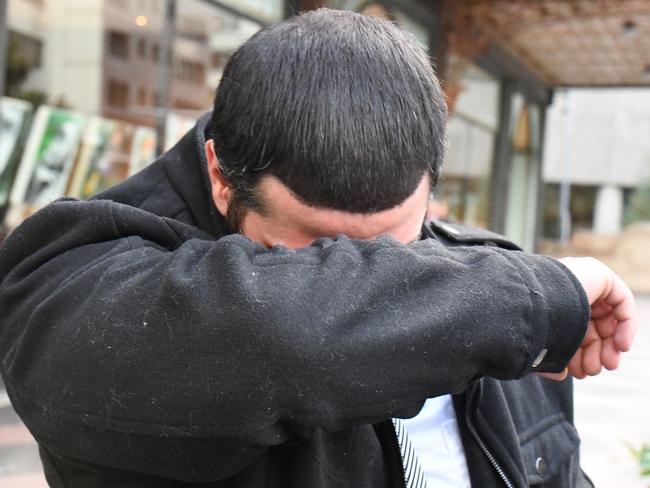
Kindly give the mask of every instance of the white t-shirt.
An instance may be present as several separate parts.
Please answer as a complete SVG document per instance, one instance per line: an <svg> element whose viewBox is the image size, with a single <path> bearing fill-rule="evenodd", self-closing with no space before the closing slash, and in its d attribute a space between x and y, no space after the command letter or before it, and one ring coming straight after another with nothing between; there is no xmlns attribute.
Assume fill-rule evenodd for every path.
<svg viewBox="0 0 650 488"><path fill-rule="evenodd" d="M471 488L467 464L451 396L446 395L428 399L418 415L410 419L403 419L402 424L406 430L412 446L416 453L429 487L444 488Z"/></svg>

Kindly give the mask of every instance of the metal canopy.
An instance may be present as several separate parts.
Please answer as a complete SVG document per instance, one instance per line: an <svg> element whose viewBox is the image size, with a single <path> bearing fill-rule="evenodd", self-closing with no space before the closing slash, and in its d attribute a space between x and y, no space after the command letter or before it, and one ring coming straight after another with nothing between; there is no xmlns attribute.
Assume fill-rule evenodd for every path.
<svg viewBox="0 0 650 488"><path fill-rule="evenodd" d="M450 50L468 58L476 57L491 45L498 43L520 60L544 82L552 86L650 86L650 0L448 0L443 2L441 10Z"/></svg>

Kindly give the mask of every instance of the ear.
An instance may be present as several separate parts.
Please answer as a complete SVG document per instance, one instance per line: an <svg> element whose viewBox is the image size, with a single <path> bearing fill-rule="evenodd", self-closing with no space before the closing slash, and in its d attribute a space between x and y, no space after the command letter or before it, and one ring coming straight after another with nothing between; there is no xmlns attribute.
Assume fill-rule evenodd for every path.
<svg viewBox="0 0 650 488"><path fill-rule="evenodd" d="M226 217L230 199L232 195L232 190L221 171L220 166L214 147L214 141L211 139L205 143L205 150L207 162L207 167L211 185L211 195L215 205L219 212Z"/></svg>

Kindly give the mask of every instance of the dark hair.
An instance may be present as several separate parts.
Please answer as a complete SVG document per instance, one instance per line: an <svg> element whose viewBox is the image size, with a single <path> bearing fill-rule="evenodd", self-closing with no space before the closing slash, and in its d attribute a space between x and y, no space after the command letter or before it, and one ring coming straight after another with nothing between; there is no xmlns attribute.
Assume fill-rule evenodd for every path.
<svg viewBox="0 0 650 488"><path fill-rule="evenodd" d="M387 21L350 12L320 9L294 17L261 30L235 52L226 66L216 95L211 123L211 134L224 176L233 187L234 201L230 203L237 215L231 215L237 222L243 207L264 211L253 190L262 175L274 175L307 205L360 213L371 213L394 207L412 195L425 173L430 172L432 187L436 183L444 151L444 133L447 113L444 98L428 57L413 36Z"/></svg>

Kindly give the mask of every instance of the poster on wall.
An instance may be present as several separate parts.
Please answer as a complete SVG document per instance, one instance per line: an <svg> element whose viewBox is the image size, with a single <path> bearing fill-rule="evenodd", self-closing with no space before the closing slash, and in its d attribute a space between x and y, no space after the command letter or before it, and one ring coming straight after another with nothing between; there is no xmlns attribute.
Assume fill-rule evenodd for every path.
<svg viewBox="0 0 650 488"><path fill-rule="evenodd" d="M26 209L26 213L33 211L64 195L69 176L78 150L81 134L85 121L85 117L78 113L46 106L41 106L37 112L26 145L25 149L11 194L11 205L22 206Z"/></svg>
<svg viewBox="0 0 650 488"><path fill-rule="evenodd" d="M9 197L9 193L20 159L20 154L26 133L31 119L32 111L32 107L30 103L24 101L5 97L0 98L0 207L5 206Z"/></svg>
<svg viewBox="0 0 650 488"><path fill-rule="evenodd" d="M129 169L129 176L139 172L154 161L156 153L156 147L157 139L155 130L149 127L140 126L135 129L132 142Z"/></svg>
<svg viewBox="0 0 650 488"><path fill-rule="evenodd" d="M166 118L165 133L164 150L167 151L173 147L189 130L193 128L196 123L196 119L182 116L171 112Z"/></svg>
<svg viewBox="0 0 650 488"><path fill-rule="evenodd" d="M70 181L67 194L74 197L86 199L95 194L126 179L129 172L131 146L133 137L134 127L130 124L93 116L83 133L81 148Z"/></svg>

